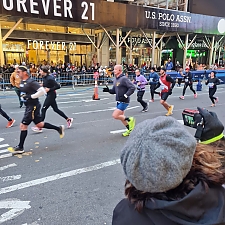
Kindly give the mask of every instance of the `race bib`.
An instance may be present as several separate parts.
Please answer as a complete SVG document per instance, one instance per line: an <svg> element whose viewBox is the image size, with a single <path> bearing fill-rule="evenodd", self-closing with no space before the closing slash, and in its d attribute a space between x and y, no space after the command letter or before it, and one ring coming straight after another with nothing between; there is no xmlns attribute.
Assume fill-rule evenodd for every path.
<svg viewBox="0 0 225 225"><path fill-rule="evenodd" d="M153 78L150 78L150 82L153 82Z"/></svg>
<svg viewBox="0 0 225 225"><path fill-rule="evenodd" d="M213 88L214 87L214 83L209 83L209 88Z"/></svg>
<svg viewBox="0 0 225 225"><path fill-rule="evenodd" d="M165 89L165 85L163 84L161 84L160 87L161 90L164 90Z"/></svg>
<svg viewBox="0 0 225 225"><path fill-rule="evenodd" d="M189 82L188 78L185 78L185 81L186 83Z"/></svg>
<svg viewBox="0 0 225 225"><path fill-rule="evenodd" d="M25 92L21 92L20 97L21 95L20 99L22 102L26 102L26 101L22 96L27 94Z"/></svg>

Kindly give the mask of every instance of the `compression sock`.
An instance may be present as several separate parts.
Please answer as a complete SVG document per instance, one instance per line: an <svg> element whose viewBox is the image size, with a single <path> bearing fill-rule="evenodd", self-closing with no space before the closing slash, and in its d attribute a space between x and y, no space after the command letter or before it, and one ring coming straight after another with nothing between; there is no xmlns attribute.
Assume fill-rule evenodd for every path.
<svg viewBox="0 0 225 225"><path fill-rule="evenodd" d="M57 131L61 130L60 129L60 128L56 126L49 123L46 123L45 121L43 128L49 129L53 129Z"/></svg>
<svg viewBox="0 0 225 225"><path fill-rule="evenodd" d="M18 146L22 149L23 149L24 143L27 136L28 131L27 130L23 130L22 132L21 130L20 137L20 142Z"/></svg>

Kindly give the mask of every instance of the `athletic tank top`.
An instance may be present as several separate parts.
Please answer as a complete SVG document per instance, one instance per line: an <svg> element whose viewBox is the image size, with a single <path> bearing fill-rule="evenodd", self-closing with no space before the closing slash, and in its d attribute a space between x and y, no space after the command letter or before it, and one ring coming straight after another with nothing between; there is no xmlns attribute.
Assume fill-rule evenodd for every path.
<svg viewBox="0 0 225 225"><path fill-rule="evenodd" d="M160 81L159 79L161 86L160 84L161 92L169 92L171 84L171 83L166 80L167 75L163 76L164 77L160 76Z"/></svg>

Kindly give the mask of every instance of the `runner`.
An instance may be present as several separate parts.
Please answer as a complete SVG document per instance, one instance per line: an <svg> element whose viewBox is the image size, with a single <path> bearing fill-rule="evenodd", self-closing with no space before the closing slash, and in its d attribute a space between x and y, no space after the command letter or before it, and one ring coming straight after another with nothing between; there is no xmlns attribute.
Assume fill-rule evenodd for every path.
<svg viewBox="0 0 225 225"><path fill-rule="evenodd" d="M46 113L49 107L51 106L55 112L65 119L67 122L67 127L69 128L72 126L73 118L70 118L65 115L61 110L59 110L56 100L56 90L59 89L60 89L60 85L56 82L54 77L50 75L49 74L49 70L48 66L42 66L40 70L40 74L43 78L43 87L44 87L47 94L47 96L44 103L41 111L42 115L42 121L46 120L45 119ZM41 132L43 131L42 128L35 127L31 127L34 132Z"/></svg>
<svg viewBox="0 0 225 225"><path fill-rule="evenodd" d="M15 120L9 117L6 112L2 110L1 105L0 103L0 115L2 115L6 120L7 118L8 122L6 128L8 128L12 127L15 122Z"/></svg>
<svg viewBox="0 0 225 225"><path fill-rule="evenodd" d="M221 84L220 83L220 81L216 76L216 72L214 71L212 71L210 75L210 76L206 82L206 85L210 86L209 87L209 97L212 102L212 103L211 107L215 107L215 103L218 103L219 99L218 97L214 97L215 94L217 90L217 85Z"/></svg>
<svg viewBox="0 0 225 225"><path fill-rule="evenodd" d="M112 89L107 88L109 87L103 88L103 92L108 92L111 94L116 94L117 108L112 114L113 118L119 120L126 126L127 129L128 130L121 135L125 136L129 136L132 130L134 129L135 125L135 119L132 117L125 117L124 112L127 107L128 107L130 100L130 96L134 93L135 89L135 87L132 83L126 76L121 73L123 69L121 65L116 65L114 68L115 79L113 85Z"/></svg>
<svg viewBox="0 0 225 225"><path fill-rule="evenodd" d="M62 138L64 137L64 126L57 126L44 122L42 122L42 119L40 113L41 105L38 98L46 93L44 88L39 85L39 83L32 79L27 72L27 67L25 66L19 66L18 71L18 73L22 81L21 82L20 86L21 96L21 100L25 102L24 103L26 107L25 111L24 116L20 125L20 131L21 129L20 137L20 141L18 146L8 148L9 151L13 153L13 155L18 154L22 154L24 151L24 143L27 136L27 130L28 126L31 122L35 123L37 127L41 128L52 129L56 130L59 134L61 139Z"/></svg>
<svg viewBox="0 0 225 225"><path fill-rule="evenodd" d="M183 74L181 70L180 75L184 77L184 82L185 82L183 90L182 96L178 97L183 100L184 100L184 96L187 88L189 85L190 90L194 93L194 98L197 98L197 94L195 90L193 88L193 84L192 75L190 71L190 69L191 68L187 67L185 69L185 74Z"/></svg>
<svg viewBox="0 0 225 225"><path fill-rule="evenodd" d="M166 116L169 116L173 114L173 111L174 105L169 105L166 101L170 94L171 96L172 92L172 88L173 89L175 85L175 81L168 75L166 74L166 70L165 68L161 68L160 73L160 78L158 83L156 87L156 90L159 86L161 89L161 98L160 102L168 112L167 112Z"/></svg>
<svg viewBox="0 0 225 225"><path fill-rule="evenodd" d="M149 76L150 88L151 100L148 101L150 102L154 102L154 94L158 94L160 97L160 92L156 92L155 89L156 91L156 86L159 81L159 76L156 72L156 70L153 66L151 69L151 72Z"/></svg>
<svg viewBox="0 0 225 225"><path fill-rule="evenodd" d="M145 85L148 83L146 79L143 75L140 74L140 70L138 69L136 69L135 71L136 77L134 81L133 79L133 83L137 85L137 100L142 106L143 107L142 112L147 112L148 110L148 103L143 100L143 98L145 91Z"/></svg>

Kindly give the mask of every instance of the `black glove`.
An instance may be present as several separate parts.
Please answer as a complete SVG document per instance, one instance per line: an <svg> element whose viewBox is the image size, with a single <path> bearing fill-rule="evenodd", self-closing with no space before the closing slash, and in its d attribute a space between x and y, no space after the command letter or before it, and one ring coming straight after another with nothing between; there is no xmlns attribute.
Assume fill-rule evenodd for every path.
<svg viewBox="0 0 225 225"><path fill-rule="evenodd" d="M23 100L26 101L28 100L31 99L31 95L27 94L23 94L22 96L21 94L21 98L25 99Z"/></svg>
<svg viewBox="0 0 225 225"><path fill-rule="evenodd" d="M219 135L223 133L224 127L222 123L218 118L215 112L209 112L208 110L198 107L197 108L200 114L196 114L194 117L195 124L201 123L201 122L203 118L203 129L202 134L200 138L201 141L206 141L218 136Z"/></svg>
<svg viewBox="0 0 225 225"><path fill-rule="evenodd" d="M109 87L107 85L106 88L103 88L103 92L109 92Z"/></svg>
<svg viewBox="0 0 225 225"><path fill-rule="evenodd" d="M170 89L168 93L170 95L172 95L172 89Z"/></svg>

